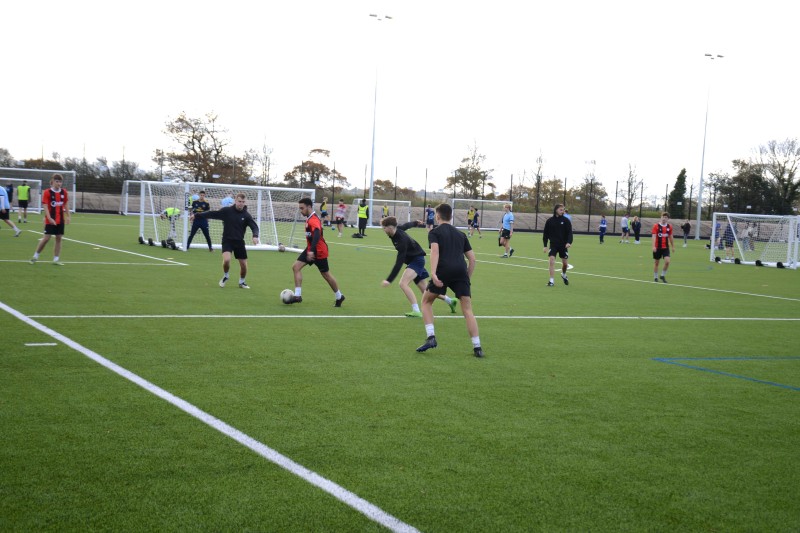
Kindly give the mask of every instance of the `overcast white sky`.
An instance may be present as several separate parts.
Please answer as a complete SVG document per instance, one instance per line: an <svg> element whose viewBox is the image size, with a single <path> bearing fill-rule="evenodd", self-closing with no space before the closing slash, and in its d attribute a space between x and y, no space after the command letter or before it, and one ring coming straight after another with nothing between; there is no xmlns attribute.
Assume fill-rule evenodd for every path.
<svg viewBox="0 0 800 533"><path fill-rule="evenodd" d="M798 95L798 1L677 1L666 3L621 0L557 2L434 0L317 0L108 2L10 1L3 9L4 76L0 88L0 145L20 159L52 154L114 160L125 158L150 169L153 150L170 146L162 131L166 121L184 111L192 117L215 111L237 154L265 143L273 149L273 177L283 175L316 147L331 150L329 163L360 187L370 158L376 72L378 83L375 179L394 179L396 166L401 186L423 188L427 168L429 189L436 189L476 143L501 190L508 187L511 175L531 174L541 152L545 174L578 183L596 160L595 174L613 197L615 182L625 178L630 163L647 183L646 195L662 195L684 166L695 185L699 179L707 93L710 97L705 172L729 171L732 158L748 158L761 143L800 136ZM369 13L390 14L394 19L377 21ZM705 52L725 55L724 60L708 61Z"/></svg>

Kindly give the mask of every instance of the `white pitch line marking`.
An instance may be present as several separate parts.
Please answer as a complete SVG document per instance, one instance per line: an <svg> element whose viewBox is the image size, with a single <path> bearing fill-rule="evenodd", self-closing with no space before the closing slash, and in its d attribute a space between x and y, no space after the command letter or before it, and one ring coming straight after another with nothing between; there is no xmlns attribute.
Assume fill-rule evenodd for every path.
<svg viewBox="0 0 800 533"><path fill-rule="evenodd" d="M190 265L169 259L161 258L121 249L106 246L95 243L92 243L63 237L63 240L77 243L100 248L112 251L128 254L153 260L172 264L180 266L188 266ZM43 234L40 232L30 231L39 235ZM84 264L94 264L90 262Z"/></svg>
<svg viewBox="0 0 800 533"><path fill-rule="evenodd" d="M40 346L56 346L59 344L55 343L25 343L25 346L35 347Z"/></svg>
<svg viewBox="0 0 800 533"><path fill-rule="evenodd" d="M262 315L251 314L233 315L188 315L163 315L30 315L29 318L42 319L195 319L358 319L389 319L408 318L403 315ZM637 319L642 320L671 320L680 321L684 320L693 321L699 320L714 321L800 321L800 317L701 317L679 316L575 316L539 315L476 315L476 318L485 320L625 320ZM441 315L436 319L462 319L462 315Z"/></svg>
<svg viewBox="0 0 800 533"><path fill-rule="evenodd" d="M419 533L416 528L403 522L371 503L324 477L308 469L199 408L148 381L67 337L49 328L1 302L1 309L36 329L61 342L90 359L169 403L253 451L271 462L317 487L372 520L395 532Z"/></svg>

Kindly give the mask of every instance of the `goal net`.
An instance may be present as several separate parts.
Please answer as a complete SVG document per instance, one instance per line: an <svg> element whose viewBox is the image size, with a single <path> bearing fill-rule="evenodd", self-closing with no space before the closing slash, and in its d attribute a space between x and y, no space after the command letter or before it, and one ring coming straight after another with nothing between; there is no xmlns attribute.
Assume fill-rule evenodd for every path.
<svg viewBox="0 0 800 533"><path fill-rule="evenodd" d="M27 208L28 212L41 213L42 207L41 201L42 187L42 181L38 179L28 179L8 178L0 174L0 185L8 190L9 186L13 192L9 194L9 200L12 211L16 211L20 214L22 210L19 207L18 187L21 185L26 185L30 187L29 193L28 206Z"/></svg>
<svg viewBox="0 0 800 533"><path fill-rule="evenodd" d="M713 213L710 260L719 262L782 267L796 269L798 265L798 246L800 226L800 216L755 215L726 213Z"/></svg>
<svg viewBox="0 0 800 533"><path fill-rule="evenodd" d="M218 210L225 205L232 205L236 194L245 193L247 209L259 227L260 233L260 245L246 245L248 250L278 250L281 244L286 250L300 252L306 245L304 225L306 221L299 211L298 203L301 198L308 197L314 200L315 190L303 189L189 182L181 183L141 181L127 183L127 197L123 210L128 214L138 212L140 219L139 243L185 250L192 248L208 248L201 230L197 232L190 246L187 246L192 224L190 217L191 204L202 189L212 211ZM220 249L221 245L223 225L221 221L209 219L209 231L214 249ZM135 207L136 199L140 204Z"/></svg>
<svg viewBox="0 0 800 533"><path fill-rule="evenodd" d="M370 212L370 219L367 225L372 227L380 225L380 221L384 216L384 206L386 206L388 211L387 216L393 216L397 218L398 223L402 224L411 221L411 201L373 199L373 208L374 212ZM361 199L354 199L353 204L348 211L348 216L345 223L349 226L357 227L358 219L358 209ZM366 204L369 205L368 199Z"/></svg>
<svg viewBox="0 0 800 533"><path fill-rule="evenodd" d="M50 182L53 174L60 174L63 178L62 188L67 190L69 197L70 212L75 212L77 203L76 192L76 171L41 169L29 169L0 167L0 184L14 183L14 197L12 203L15 207L18 201L16 187L24 181L31 186L31 194L34 195L34 184L38 186L35 199L33 195L29 201L28 210L33 211L37 213L41 213L41 192L45 189L50 187Z"/></svg>
<svg viewBox="0 0 800 533"><path fill-rule="evenodd" d="M481 229L497 230L502 227L502 219L505 212L504 207L505 204L511 204L513 209L513 203L508 201L494 200L480 200L457 198L451 198L450 202L453 209L453 223L457 228L467 229L467 215L472 206L479 215L478 220Z"/></svg>

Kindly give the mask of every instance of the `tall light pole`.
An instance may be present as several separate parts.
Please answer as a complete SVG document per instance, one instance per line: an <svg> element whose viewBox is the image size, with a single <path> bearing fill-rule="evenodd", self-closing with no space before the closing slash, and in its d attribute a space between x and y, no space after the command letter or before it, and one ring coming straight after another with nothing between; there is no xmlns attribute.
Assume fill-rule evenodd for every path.
<svg viewBox="0 0 800 533"><path fill-rule="evenodd" d="M368 207L370 215L368 225L372 225L373 208L374 184L374 169L375 149L376 127L377 96L378 80L378 67L376 62L373 110L372 146L371 147L370 179L369 190L369 198ZM392 20L392 16L386 15L370 14L369 16L378 21L384 20Z"/></svg>
<svg viewBox="0 0 800 533"><path fill-rule="evenodd" d="M695 240L700 240L700 231L702 206L704 170L704 162L707 134L707 130L708 116L710 97L711 82L709 79L707 94L707 101L704 128L704 136L701 163L700 177L699 181L696 218L695 236ZM720 59L724 57L722 55L706 53L705 56L711 60Z"/></svg>

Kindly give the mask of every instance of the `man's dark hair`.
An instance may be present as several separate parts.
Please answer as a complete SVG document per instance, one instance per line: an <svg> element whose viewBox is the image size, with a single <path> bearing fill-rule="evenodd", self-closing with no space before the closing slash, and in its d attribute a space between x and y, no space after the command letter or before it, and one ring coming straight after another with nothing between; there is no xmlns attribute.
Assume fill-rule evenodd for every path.
<svg viewBox="0 0 800 533"><path fill-rule="evenodd" d="M312 207L313 205L313 203L311 199L307 197L303 197L305 198L301 198L298 203L303 204L307 206Z"/></svg>
<svg viewBox="0 0 800 533"><path fill-rule="evenodd" d="M397 221L396 217L392 216L387 216L381 220L381 224L383 227L394 226L392 227L397 227Z"/></svg>
<svg viewBox="0 0 800 533"><path fill-rule="evenodd" d="M442 222L449 222L452 217L452 208L448 203L443 203L436 206L435 210L439 217Z"/></svg>
<svg viewBox="0 0 800 533"><path fill-rule="evenodd" d="M554 209L553 212L554 216L557 215L557 211L559 207L563 207L563 204L559 204L561 203L554 205Z"/></svg>

